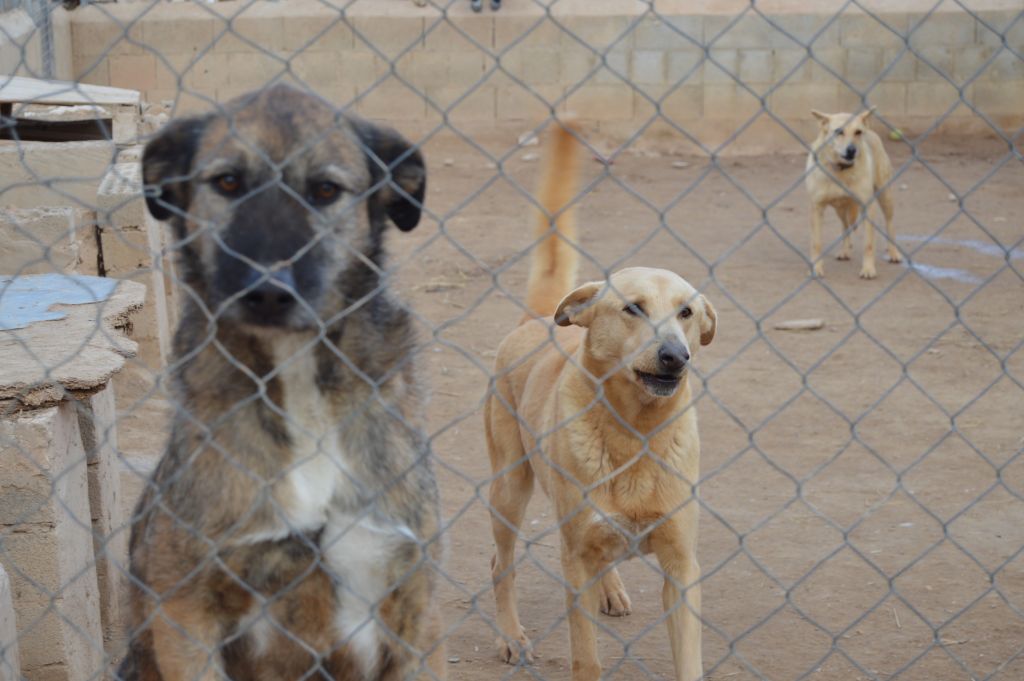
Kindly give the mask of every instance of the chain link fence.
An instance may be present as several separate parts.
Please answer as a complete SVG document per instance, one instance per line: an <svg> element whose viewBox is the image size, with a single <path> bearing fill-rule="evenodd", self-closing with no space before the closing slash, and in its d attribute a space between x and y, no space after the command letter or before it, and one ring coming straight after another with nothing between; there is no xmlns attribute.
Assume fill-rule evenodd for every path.
<svg viewBox="0 0 1024 681"><path fill-rule="evenodd" d="M153 658L121 665L162 635L162 678L398 678L406 655L423 679L590 679L569 656L570 620L617 567L629 595L606 589L602 610L583 613L596 630L605 679L677 678L668 628L677 612L700 616L706 679L962 679L1007 681L1024 677L1024 241L1020 104L1024 99L1024 8L1017 2L835 0L795 11L782 2L607 2L520 0L475 15L463 1L234 2L94 3L49 12L26 34L11 27L18 3L0 4L3 205L0 281L0 679L141 678ZM601 501L607 488L663 454L614 407L614 386L548 433L524 424L530 405L506 406L541 444L525 454L556 469L549 444L588 412L610 414L638 440L619 467L573 484L585 510L624 538L626 550L578 590L569 586L558 547L568 523L541 494L515 519L492 507L482 411L503 377L494 367L498 344L525 312L529 260L570 208L580 226L570 241L585 281L604 281L626 265L660 267L682 274L717 309L718 329L688 372L702 437L699 481L666 466L661 473L693 492L668 517L699 511L701 577L683 584L643 548L665 519L633 529ZM305 195L280 157L251 147L247 124L225 105L231 96L284 81L325 96L351 113L394 125L412 144L336 124L357 142L372 178L337 170ZM859 265L830 261L846 249L836 218L825 220L823 278L812 275L810 175L843 170L806 159L819 126L810 110L862 112L874 106L872 120L894 169L852 222L855 244L872 225L877 242L901 256L862 281ZM139 143L163 138L168 160L206 133L169 122L210 110L232 119L220 145L244 150L276 171L271 180L243 190L235 168L189 167L143 178ZM575 113L584 159L578 192L547 215L551 231L531 236L532 215L546 208L536 183L549 139L565 111ZM228 235L226 214L176 198L176 183L195 176L214 184L252 224L276 219L273 259ZM494 610L491 517L517 540L514 565L493 578L515 575L520 615L535 658L528 662ZM305 341L239 340L239 302L273 308L282 292L315 319ZM336 239L314 220L307 241L289 244L290 214L320 215L348 185L343 223L367 212L394 221L382 240ZM323 317L322 295L300 296L327 242L349 297ZM212 301L199 269L240 267L257 275L225 300ZM353 490L326 521L300 517L336 477ZM430 386L422 415L394 385L415 368ZM333 438L381 455L385 462L367 471ZM895 203L895 232L887 231L875 199L886 191ZM334 390L356 404L336 412L314 395ZM439 519L430 513L434 498L421 454L429 460L440 491ZM401 570L385 563L381 547L412 552ZM389 651L366 668L351 662L378 645ZM320 139L289 150L292 159L317 154ZM155 467L169 440L180 464ZM172 231L146 213L160 217L193 216ZM271 529L262 536L246 524L263 512ZM417 342L381 331L407 323ZM425 158L429 190L420 194L418 156ZM325 455L356 469L317 469ZM62 74L70 85L20 80ZM663 610L663 582L681 594ZM379 293L386 287L404 302L392 308ZM654 431L674 428L683 408ZM296 498L274 496L286 481ZM202 628L219 617L219 636Z"/></svg>

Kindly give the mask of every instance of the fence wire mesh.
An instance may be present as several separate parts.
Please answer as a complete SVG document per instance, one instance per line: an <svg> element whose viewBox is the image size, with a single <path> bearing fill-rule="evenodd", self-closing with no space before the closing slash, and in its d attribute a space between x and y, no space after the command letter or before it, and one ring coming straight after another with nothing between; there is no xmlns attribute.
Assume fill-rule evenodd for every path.
<svg viewBox="0 0 1024 681"><path fill-rule="evenodd" d="M3 204L0 300L0 679L567 678L608 678L695 678L672 657L696 639L705 679L1024 679L1024 298L1020 102L1024 101L1024 8L1017 2L835 0L795 12L780 2L607 2L512 0L476 16L464 0L275 2L33 4L30 28L17 19L23 3L0 4ZM580 230L551 248L580 259L581 281L605 282L626 265L668 268L693 283L692 325L717 310L718 330L688 365L688 399L652 427L623 412L621 378L677 324L674 315L647 319L643 344L616 354L614 370L597 376L547 331L527 354L552 352L593 380L593 396L544 420L500 388L528 357L495 368L498 344L525 313L529 262L571 211ZM849 253L842 231L826 221L821 258L808 251L813 210L807 187L841 178L846 165L879 160L858 138L859 157L806 162L819 127L809 110L852 111L823 132L823 150L855 129L869 108L893 170L852 202L850 228L859 240L869 228L897 263L861 266L824 260ZM585 151L579 189L553 209L538 192L538 169L567 109L579 119L572 134ZM565 464L587 454L577 435L595 413L626 439L626 451L583 476ZM663 436L692 427L690 406L701 415L699 478L669 460ZM510 417L521 455L489 464L483 423L485 406ZM583 521L604 529L621 550L604 563L563 547ZM229 97L258 88L255 108L291 118L262 123L286 140L270 143ZM311 102L271 88L282 81L329 98L345 113L323 124ZM531 489L535 475L559 476L568 514ZM635 316L633 290L616 278L600 295ZM700 515L700 541L674 553L662 545L681 526L691 542ZM672 485L685 492L653 518L645 515ZM621 489L638 471L658 471L651 488ZM495 610L494 591L518 600L519 616ZM516 551L490 563L495 536L514 541ZM348 119L386 120L411 141ZM877 205L887 195L896 205L892 232ZM66 84L21 81L60 73L69 58ZM142 103L96 84L142 89ZM536 211L547 215L548 232L528 234ZM215 140L195 111L224 122ZM613 489L634 504L633 517L609 500ZM273 320L255 331L246 313ZM138 144L151 143L145 174ZM580 643L592 626L598 645Z"/></svg>

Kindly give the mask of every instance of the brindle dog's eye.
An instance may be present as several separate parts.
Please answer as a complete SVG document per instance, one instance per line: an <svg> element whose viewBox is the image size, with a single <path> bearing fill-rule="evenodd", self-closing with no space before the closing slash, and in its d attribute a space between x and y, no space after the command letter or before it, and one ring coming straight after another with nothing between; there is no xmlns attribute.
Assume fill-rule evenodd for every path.
<svg viewBox="0 0 1024 681"><path fill-rule="evenodd" d="M679 313L679 317L683 319L688 318L692 316L692 309L688 306L684 306Z"/></svg>
<svg viewBox="0 0 1024 681"><path fill-rule="evenodd" d="M241 182L238 176L230 173L227 173L216 177L212 180L212 184L217 191L226 196L232 196L238 193L241 188Z"/></svg>
<svg viewBox="0 0 1024 681"><path fill-rule="evenodd" d="M624 312L632 316L640 316L644 314L643 308L639 304L631 303L626 305L623 309Z"/></svg>
<svg viewBox="0 0 1024 681"><path fill-rule="evenodd" d="M333 182L325 181L316 183L312 186L311 193L311 199L313 204L319 206L324 206L334 202L340 195L342 191L341 187Z"/></svg>

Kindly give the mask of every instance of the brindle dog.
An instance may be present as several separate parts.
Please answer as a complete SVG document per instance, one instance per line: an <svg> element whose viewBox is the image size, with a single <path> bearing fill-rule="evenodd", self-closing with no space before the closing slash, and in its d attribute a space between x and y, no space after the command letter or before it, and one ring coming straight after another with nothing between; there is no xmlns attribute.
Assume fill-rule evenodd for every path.
<svg viewBox="0 0 1024 681"><path fill-rule="evenodd" d="M148 208L155 218L169 222L176 238L186 301L176 337L172 384L179 404L169 445L137 507L131 541L133 639L119 678L146 681L210 681L214 679L409 679L427 666L437 679L445 676L432 568L440 561L438 493L419 426L421 399L411 360L414 340L408 313L385 293L382 242L388 220L407 232L419 223L427 173L420 153L395 132L340 113L318 97L281 84L235 100L214 114L172 121L146 146L143 162Z"/></svg>

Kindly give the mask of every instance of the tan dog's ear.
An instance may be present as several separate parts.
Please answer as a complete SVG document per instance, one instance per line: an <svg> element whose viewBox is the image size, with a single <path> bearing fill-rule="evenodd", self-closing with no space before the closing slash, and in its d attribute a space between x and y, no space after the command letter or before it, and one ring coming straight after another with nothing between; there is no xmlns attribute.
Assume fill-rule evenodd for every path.
<svg viewBox="0 0 1024 681"><path fill-rule="evenodd" d="M714 308L704 295L700 295L704 313L701 320L700 330L701 328L700 341L701 345L705 346L711 343L715 336L717 328L717 314Z"/></svg>
<svg viewBox="0 0 1024 681"><path fill-rule="evenodd" d="M594 299L603 287L603 282L589 282L579 287L567 295L560 303L555 311L554 318L557 324L561 326L577 325L585 328L592 322L594 313Z"/></svg>
<svg viewBox="0 0 1024 681"><path fill-rule="evenodd" d="M825 127L829 126L830 119L829 115L815 110L810 111L814 117Z"/></svg>
<svg viewBox="0 0 1024 681"><path fill-rule="evenodd" d="M877 108L878 107L873 105L868 109L859 115L860 121L865 124L872 115L873 115Z"/></svg>

